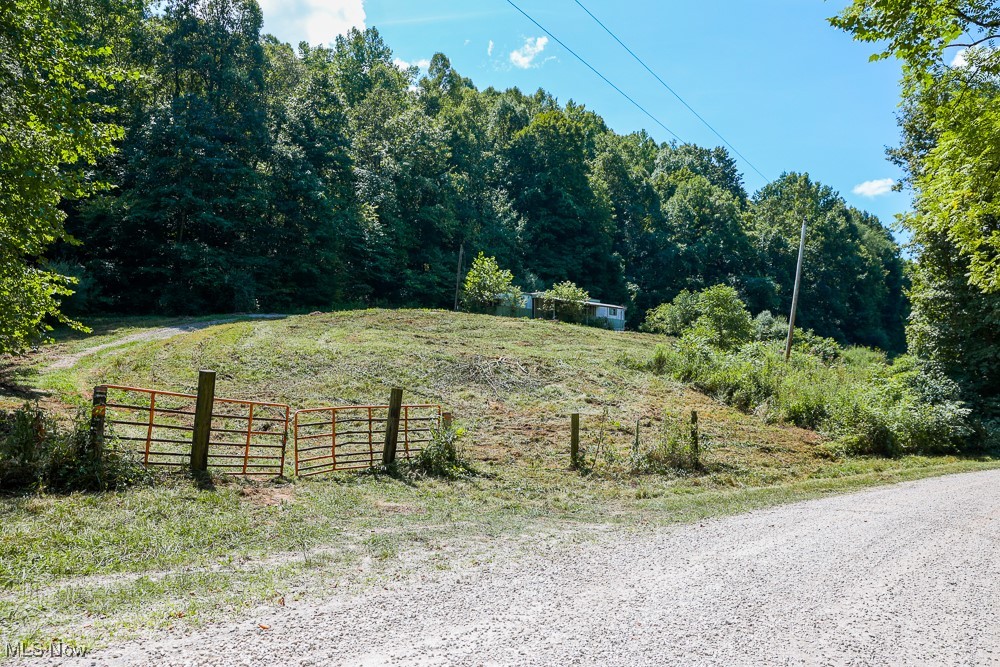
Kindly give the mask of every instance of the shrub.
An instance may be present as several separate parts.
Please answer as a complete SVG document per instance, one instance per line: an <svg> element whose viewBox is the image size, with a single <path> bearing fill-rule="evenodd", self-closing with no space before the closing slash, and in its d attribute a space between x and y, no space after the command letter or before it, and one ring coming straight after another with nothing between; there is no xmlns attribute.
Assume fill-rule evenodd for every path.
<svg viewBox="0 0 1000 667"><path fill-rule="evenodd" d="M695 443L695 437L691 430L679 421L672 418L668 415L664 420L656 437L655 443L651 448L643 450L637 437L629 458L629 466L633 474L662 474L679 471L696 471L701 469L700 448Z"/></svg>
<svg viewBox="0 0 1000 667"><path fill-rule="evenodd" d="M588 292L571 281L566 281L555 284L539 296L541 307L544 311L552 312L554 318L572 322L579 322L583 320L585 313L585 306L590 297Z"/></svg>
<svg viewBox="0 0 1000 667"><path fill-rule="evenodd" d="M710 344L721 349L731 349L750 340L754 331L752 317L734 288L724 285L717 285L695 294L684 290L669 304L664 304L649 311L646 320L641 328L646 331L671 335L680 335L690 331Z"/></svg>
<svg viewBox="0 0 1000 667"><path fill-rule="evenodd" d="M451 479L471 476L476 473L471 463L466 459L462 450L461 441L467 433L464 429L449 427L443 427L432 430L432 439L416 457L407 462L410 471L421 475Z"/></svg>
<svg viewBox="0 0 1000 667"><path fill-rule="evenodd" d="M970 422L970 411L960 400L959 388L936 366L904 355L890 363L882 352L857 348L842 349L831 340L809 335L794 347L790 361L785 362L782 341L752 342L727 352L711 344L709 335L696 326L687 330L675 345L658 345L646 368L691 384L727 404L747 412L754 412L767 421L779 421L822 431L837 439L841 450L857 454L888 455L919 453L930 454L958 452L973 442L976 433Z"/></svg>
<svg viewBox="0 0 1000 667"><path fill-rule="evenodd" d="M646 319L639 329L648 332L674 336L678 336L695 322L700 314L699 305L699 296L687 290L683 290L669 303L662 304L648 311Z"/></svg>
<svg viewBox="0 0 1000 667"><path fill-rule="evenodd" d="M669 361L668 357L667 348L661 345L657 345L652 358L648 366L651 371L658 375L663 375L667 370Z"/></svg>
<svg viewBox="0 0 1000 667"><path fill-rule="evenodd" d="M27 404L12 413L0 413L0 491L38 491L61 492L119 490L134 485L150 481L152 475L128 455L116 450L111 440L99 455L90 447L89 420L84 412L79 415L70 427L66 427L37 407Z"/></svg>
<svg viewBox="0 0 1000 667"><path fill-rule="evenodd" d="M759 341L785 340L787 338L788 324L787 319L782 316L775 316L770 311L766 310L758 314L753 321L753 339Z"/></svg>
<svg viewBox="0 0 1000 667"><path fill-rule="evenodd" d="M482 251L474 260L465 280L462 293L462 302L467 309L482 312L501 305L514 309L519 308L523 305L523 296L520 289L513 284L513 275L509 270L501 269L494 257L486 257Z"/></svg>

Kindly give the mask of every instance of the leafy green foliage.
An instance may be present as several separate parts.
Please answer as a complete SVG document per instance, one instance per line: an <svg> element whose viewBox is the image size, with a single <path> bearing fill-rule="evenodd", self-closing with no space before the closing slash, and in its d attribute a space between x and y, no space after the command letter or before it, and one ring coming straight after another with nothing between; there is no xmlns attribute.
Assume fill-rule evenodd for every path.
<svg viewBox="0 0 1000 667"><path fill-rule="evenodd" d="M751 199L727 150L656 141L643 132L619 136L596 113L573 101L562 105L546 91L478 89L442 54L434 54L426 73L399 67L377 29L351 30L329 47L288 45L262 33L261 11L255 0L167 0L148 12L140 0L87 0L122 6L110 13L79 9L66 14L102 28L94 37L113 50L115 64L138 73L96 97L106 102L98 115L124 127L117 156L99 158L90 173L115 188L67 206L67 228L85 245L60 244L52 257L85 288L72 305L76 312L191 313L317 309L339 304L450 306L459 248L476 248L518 277L519 286L534 291L568 280L604 302L627 304L633 328L646 311L681 294L723 283L736 288L753 311L788 309L798 224L805 215L814 225L802 313L806 326L835 339L901 349L905 281L897 248L879 221L847 208L830 190L796 175ZM25 312L42 311L46 290L16 289Z"/></svg>
<svg viewBox="0 0 1000 667"><path fill-rule="evenodd" d="M117 490L150 481L150 474L128 455L120 453L112 446L105 447L101 454L96 454L90 446L89 419L82 412L68 429L36 406L28 404L10 413L0 412L0 491L37 491L60 492Z"/></svg>
<svg viewBox="0 0 1000 667"><path fill-rule="evenodd" d="M461 441L467 434L464 429L452 427L447 428L443 427L432 430L432 438L415 458L404 464L412 472L419 475L449 479L457 479L471 476L476 473L475 469L463 453Z"/></svg>
<svg viewBox="0 0 1000 667"><path fill-rule="evenodd" d="M494 257L487 257L481 251L473 262L464 282L462 296L463 303L468 309L484 312L501 304L513 309L521 307L523 300L522 292L513 282L513 275L509 270L501 269Z"/></svg>
<svg viewBox="0 0 1000 667"><path fill-rule="evenodd" d="M773 293L766 289L755 294L750 307L756 311L765 309L785 313L790 310L802 221L808 222L800 301L797 317L798 323L824 337L896 351L904 349L903 326L906 316L904 265L899 250L888 231L869 215L847 206L846 202L830 188L811 180L808 175L789 173L769 184L753 197L751 219L761 254L772 268Z"/></svg>
<svg viewBox="0 0 1000 667"><path fill-rule="evenodd" d="M540 307L543 311L552 313L553 319L574 322L581 321L585 314L585 307L590 297L588 292L571 281L565 281L553 285L539 296Z"/></svg>
<svg viewBox="0 0 1000 667"><path fill-rule="evenodd" d="M840 447L848 453L887 455L954 452L977 445L968 406L962 402L958 386L944 375L938 366L904 355L889 363L883 354L858 347L842 350L831 360L827 351L806 341L795 344L790 362L784 362L782 343L751 342L726 352L694 336L684 335L675 346L659 346L649 366L652 370L666 373L695 386L736 408L759 415L766 420L791 423L806 428L822 430L837 438Z"/></svg>
<svg viewBox="0 0 1000 667"><path fill-rule="evenodd" d="M913 312L907 332L912 353L935 362L953 379L960 383L964 399L976 407L979 417L988 424L1000 416L1000 365L997 353L997 324L1000 319L1000 188L995 177L1000 163L1000 116L995 112L1000 96L996 75L1000 72L1000 60L991 45L1000 30L1000 15L995 3L972 1L856 0L831 22L836 26L853 33L856 39L885 45L873 58L898 57L904 64L902 111L899 120L903 133L903 145L890 151L891 158L907 172L907 181L914 191L914 212L902 218L901 223L910 232L917 261L913 269ZM954 59L958 49L963 49L961 61Z"/></svg>
<svg viewBox="0 0 1000 667"><path fill-rule="evenodd" d="M103 187L89 178L86 168L113 151L114 141L121 137L119 126L100 120L110 110L91 93L111 88L123 75L112 63L110 46L89 44L83 31L88 27L76 20L81 12L63 11L62 4L45 0L10 0L0 8L0 165L0 353L22 350L47 330L47 317L70 323L60 312L61 297L68 295L71 281L49 270L45 262L37 259L55 241L68 239L64 226L65 213L59 206L66 200L79 199ZM122 3L112 3L111 11L117 11Z"/></svg>
<svg viewBox="0 0 1000 667"><path fill-rule="evenodd" d="M684 290L670 304L662 304L648 313L642 328L646 331L671 335L683 335L693 336L721 349L731 349L749 341L754 333L754 323L746 306L735 289L726 285L717 285L695 293Z"/></svg>

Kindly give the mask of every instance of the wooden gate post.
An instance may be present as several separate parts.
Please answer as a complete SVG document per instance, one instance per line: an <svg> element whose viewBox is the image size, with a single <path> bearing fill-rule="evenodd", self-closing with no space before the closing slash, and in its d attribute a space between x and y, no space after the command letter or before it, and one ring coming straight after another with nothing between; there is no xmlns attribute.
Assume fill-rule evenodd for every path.
<svg viewBox="0 0 1000 667"><path fill-rule="evenodd" d="M443 429L447 431L451 429L453 421L453 416L451 412L443 412L441 415L441 424Z"/></svg>
<svg viewBox="0 0 1000 667"><path fill-rule="evenodd" d="M579 413L573 413L571 416L571 467L576 468L579 466Z"/></svg>
<svg viewBox="0 0 1000 667"><path fill-rule="evenodd" d="M386 430L385 442L383 452L383 464L387 466L395 463L401 412L403 390L400 388L393 388L391 392Z"/></svg>
<svg viewBox="0 0 1000 667"><path fill-rule="evenodd" d="M91 450L95 456L100 457L103 451L105 428L106 407L107 399L107 387L103 385L94 387L93 394L90 435L90 442Z"/></svg>
<svg viewBox="0 0 1000 667"><path fill-rule="evenodd" d="M199 376L193 434L192 438L191 465L192 472L207 472L209 443L211 433L216 377L215 371L205 370L199 370Z"/></svg>

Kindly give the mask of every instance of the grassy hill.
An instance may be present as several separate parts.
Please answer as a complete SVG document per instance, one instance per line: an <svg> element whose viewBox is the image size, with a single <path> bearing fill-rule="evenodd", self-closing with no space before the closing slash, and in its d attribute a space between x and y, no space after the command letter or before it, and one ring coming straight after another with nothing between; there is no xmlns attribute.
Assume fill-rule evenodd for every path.
<svg viewBox="0 0 1000 667"><path fill-rule="evenodd" d="M713 483L771 483L798 473L797 466L821 465L826 459L817 433L764 423L719 404L688 388L640 369L662 337L633 333L618 333L548 321L492 317L425 310L372 310L296 316L275 320L238 322L219 325L163 340L140 341L82 356L72 367L50 370L52 359L112 342L137 331L133 326L110 330L97 338L70 341L47 349L33 363L31 383L67 401L84 404L95 384L110 383L193 392L198 368L211 368L218 372L217 395L284 402L295 408L345 404L385 403L392 385L404 387L406 402L440 403L474 433L467 450L475 460L564 468L567 462L570 412L582 413L584 445L604 430L604 438L624 448L633 442L636 421L650 438L664 418L679 418L697 409L708 441L706 459Z"/></svg>
<svg viewBox="0 0 1000 667"><path fill-rule="evenodd" d="M158 319L95 322L93 336L68 336L4 370L3 400L8 406L36 396L51 406L85 405L94 384L115 383L192 392L199 367L218 371L218 396L283 401L295 408L386 401L391 386L403 386L406 401L441 403L469 433L464 450L480 474L460 481L375 474L342 474L289 483L256 485L221 478L201 489L182 474L166 476L155 486L104 495L0 497L0 641L59 637L88 645L140 628L202 622L245 613L246 607L320 595L332 585L350 586L492 558L513 558L542 539L589 539L605 530L628 530L692 520L876 484L993 465L949 457L839 458L816 432L764 422L644 369L660 336L606 331L559 323L420 310L368 310L210 324L167 338L179 321ZM639 421L641 447L652 446L664 421L680 420L694 408L700 414L704 448L702 471L637 474L601 464L592 475L568 469L569 413L583 414L583 445L591 459L631 448Z"/></svg>

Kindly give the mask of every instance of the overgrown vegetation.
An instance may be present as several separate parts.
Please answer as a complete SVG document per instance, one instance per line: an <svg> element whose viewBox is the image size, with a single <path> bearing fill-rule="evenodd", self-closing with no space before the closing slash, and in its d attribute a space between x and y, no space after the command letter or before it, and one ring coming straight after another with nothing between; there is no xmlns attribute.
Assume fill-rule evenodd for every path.
<svg viewBox="0 0 1000 667"><path fill-rule="evenodd" d="M499 306L513 311L522 307L524 298L521 289L514 284L513 274L508 270L500 268L495 258L486 256L481 252L474 260L465 278L461 295L463 307L472 312L489 312Z"/></svg>
<svg viewBox="0 0 1000 667"><path fill-rule="evenodd" d="M697 294L683 293L674 302L650 311L645 327L681 335L675 343L658 345L647 366L653 371L689 383L730 405L771 422L784 422L824 431L837 439L839 449L845 453L886 455L954 453L981 445L959 388L936 364L905 355L890 361L884 352L863 348L843 348L806 330L798 332L790 361L785 361L782 341L787 333L787 325L766 313L751 321L750 313L732 290L719 285Z"/></svg>
<svg viewBox="0 0 1000 667"><path fill-rule="evenodd" d="M122 490L151 480L151 474L128 455L119 452L112 441L100 452L96 452L91 443L88 420L81 414L69 425L60 422L50 413L35 405L28 404L11 412L0 411L0 492L58 492Z"/></svg>
<svg viewBox="0 0 1000 667"><path fill-rule="evenodd" d="M889 158L904 171L903 183L913 195L912 211L900 220L912 239L913 265L912 308L907 334L910 353L937 363L961 388L963 397L990 432L1000 432L1000 230L1000 181L995 177L1000 169L1000 99L1000 52L994 47L1000 34L1000 4L991 0L853 0L831 23L877 48L873 59L895 58L901 61L903 74L899 120L902 137L900 145L888 151Z"/></svg>
<svg viewBox="0 0 1000 667"><path fill-rule="evenodd" d="M482 251L516 276L515 286L533 292L569 280L603 302L625 305L635 327L642 312L687 290L719 283L733 284L757 310L788 308L800 219L809 217L812 231L802 298L816 305L802 323L839 340L900 347L905 306L900 251L883 226L804 174L786 174L756 195L747 192L734 159L725 149L658 141L643 131L619 135L595 111L575 102L561 103L550 93L478 87L454 68L445 54L434 54L425 70L400 66L376 27L349 31L327 46L285 44L263 32L262 12L256 0L84 0L56 3L15 0L4 5L2 60L28 77L0 80L9 132L19 147L25 127L52 133L59 117L21 103L25 86L65 75L68 96L70 119L90 122L77 137L101 140L49 153L15 150L18 160L3 166L3 186L32 188L31 173L55 174L84 189L46 192L46 225L36 226L48 239L60 237L63 211L68 232L82 243L33 244L27 252L58 286L56 272L79 279L67 313L135 313L306 312L339 304L453 307L455 270L460 248L473 258ZM0 323L19 321L32 333L59 293L38 302L5 260L0 267ZM18 197L1 197L20 223L28 222ZM62 154L97 163L87 170L61 160ZM0 344L4 350L33 342L30 335ZM53 43L66 62L52 62L52 49L34 47ZM90 193L94 196L68 204L56 200ZM97 194L90 185L101 182L114 186Z"/></svg>
<svg viewBox="0 0 1000 667"><path fill-rule="evenodd" d="M408 471L419 476L429 476L452 480L471 476L475 474L476 470L466 456L461 443L466 434L464 429L450 426L432 429L432 439L419 453L416 457L404 463Z"/></svg>

